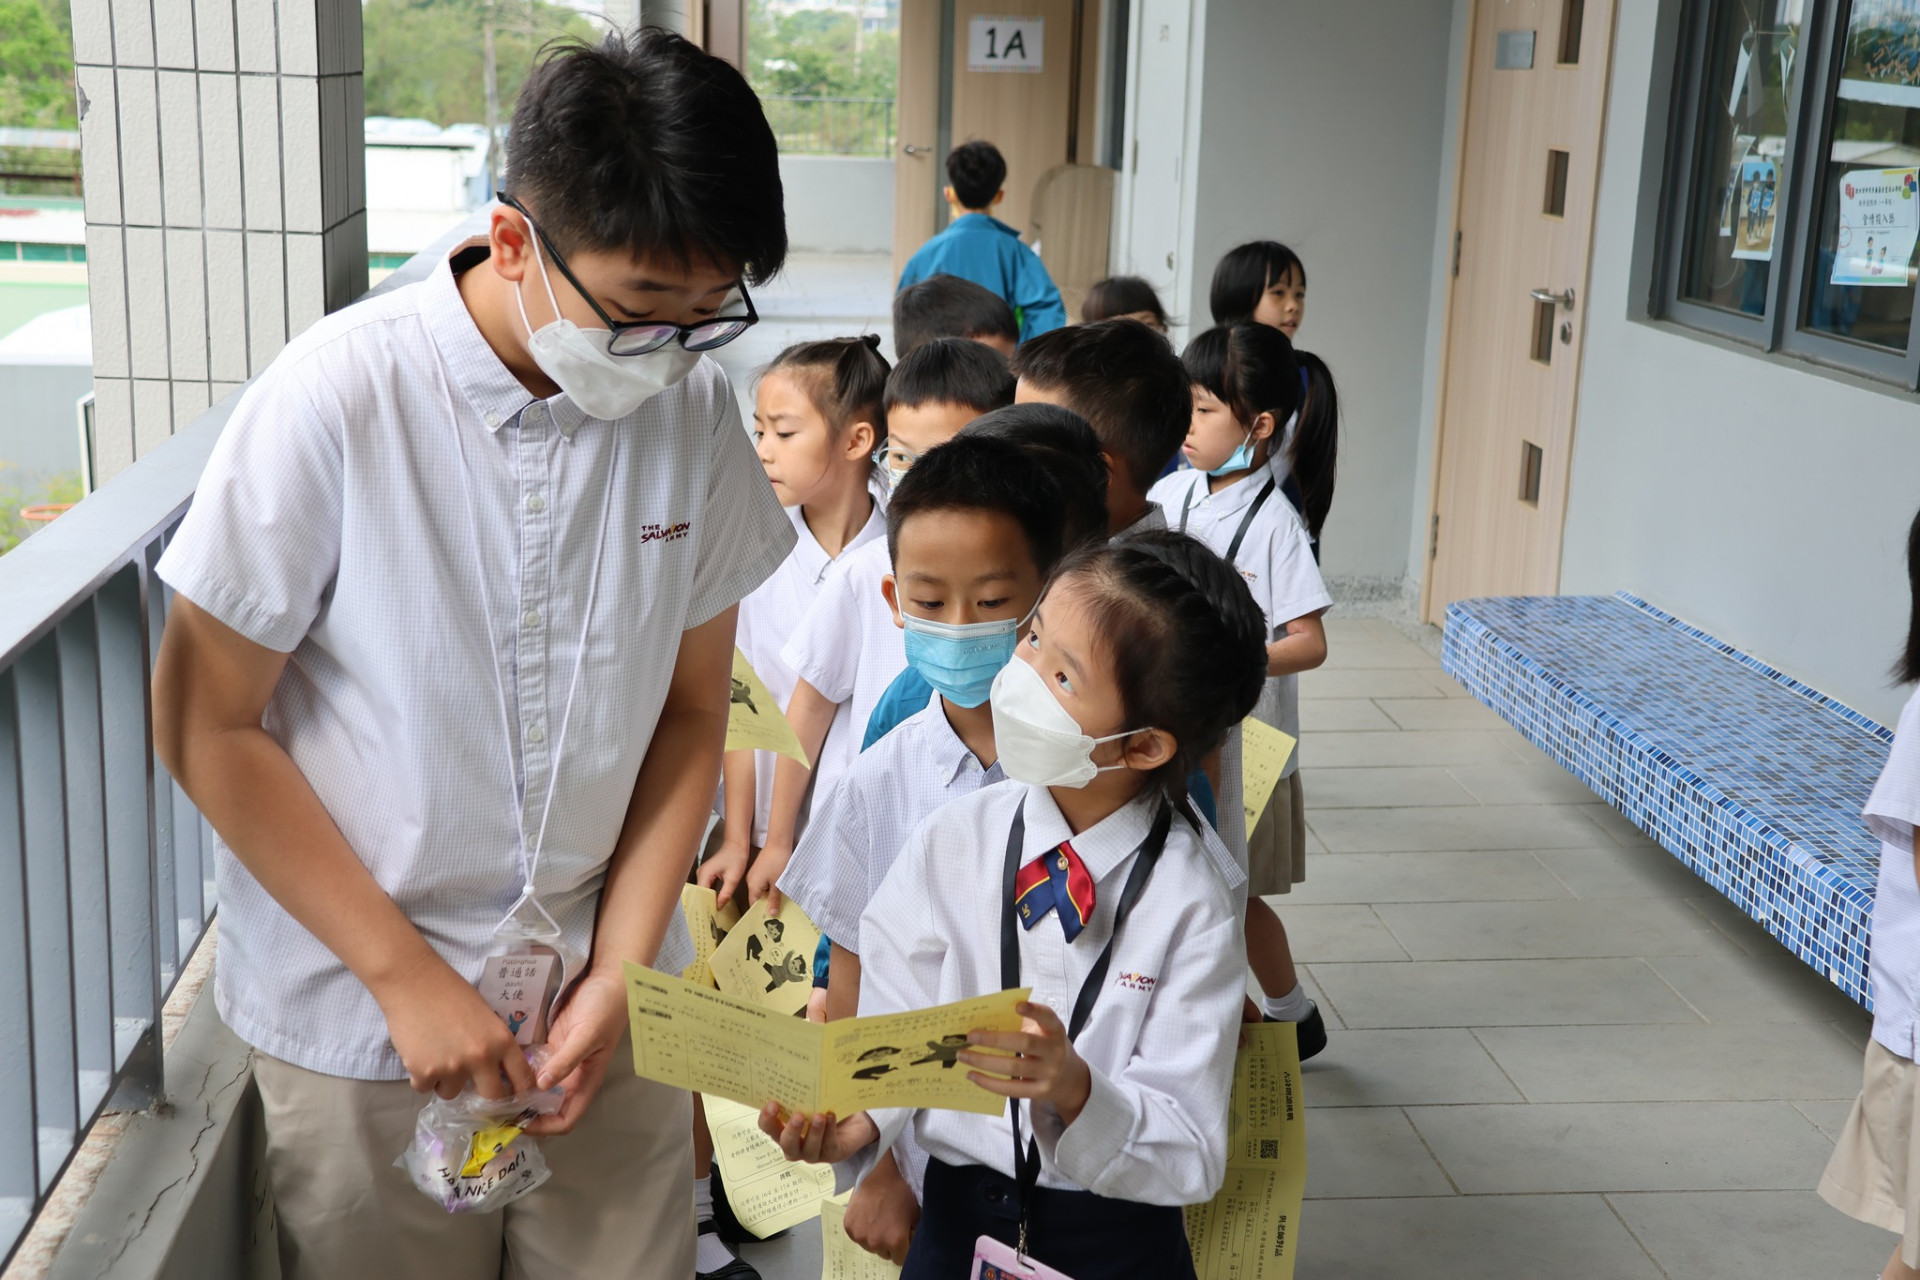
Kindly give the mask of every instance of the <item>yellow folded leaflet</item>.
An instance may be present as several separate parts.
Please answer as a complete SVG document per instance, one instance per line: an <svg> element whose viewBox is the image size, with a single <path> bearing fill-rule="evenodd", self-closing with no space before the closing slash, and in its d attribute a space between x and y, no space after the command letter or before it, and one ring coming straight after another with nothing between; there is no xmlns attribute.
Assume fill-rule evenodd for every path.
<svg viewBox="0 0 1920 1280"><path fill-rule="evenodd" d="M1211 1202L1186 1208L1186 1222L1198 1280L1292 1280L1298 1249L1298 1232L1307 1168L1301 1076L1296 1024L1283 1022L1243 1026L1245 1043L1237 1055L1229 1118L1229 1145L1225 1183Z"/></svg>
<svg viewBox="0 0 1920 1280"><path fill-rule="evenodd" d="M1246 831L1252 833L1265 813L1274 790L1297 744L1295 738L1249 715L1242 723L1242 781Z"/></svg>
<svg viewBox="0 0 1920 1280"><path fill-rule="evenodd" d="M796 903L785 902L778 917L769 916L767 898L761 898L740 916L708 958L713 983L719 990L790 1016L804 1011L813 987L813 962L821 934Z"/></svg>
<svg viewBox="0 0 1920 1280"><path fill-rule="evenodd" d="M835 1176L833 1166L787 1161L776 1142L758 1128L758 1109L715 1096L704 1096L703 1105L707 1125L713 1140L714 1159L726 1189L727 1200L740 1224L759 1238L764 1239L820 1215L823 1198L833 1195Z"/></svg>
<svg viewBox="0 0 1920 1280"><path fill-rule="evenodd" d="M949 1109L991 1115L1003 1113L1006 1099L972 1084L957 1057L972 1029L1018 1031L1023 1023L1015 1008L1031 994L1027 989L1007 991L927 1009L816 1024L630 962L625 966L636 1074L666 1084L759 1107L772 1100L788 1110L849 1116L871 1108Z"/></svg>
<svg viewBox="0 0 1920 1280"><path fill-rule="evenodd" d="M894 1280L901 1275L901 1267L864 1249L849 1237L845 1228L845 1213L851 1196L851 1192L823 1200L819 1207L823 1258L822 1280Z"/></svg>
<svg viewBox="0 0 1920 1280"><path fill-rule="evenodd" d="M681 976L700 985L711 987L716 985L710 963L715 951L740 918L740 910L730 901L724 904L719 903L714 889L690 884L682 887L681 900L696 957L682 972Z"/></svg>
<svg viewBox="0 0 1920 1280"><path fill-rule="evenodd" d="M737 647L733 658L728 728L724 749L728 752L745 749L766 750L785 755L811 767L795 733L780 707Z"/></svg>

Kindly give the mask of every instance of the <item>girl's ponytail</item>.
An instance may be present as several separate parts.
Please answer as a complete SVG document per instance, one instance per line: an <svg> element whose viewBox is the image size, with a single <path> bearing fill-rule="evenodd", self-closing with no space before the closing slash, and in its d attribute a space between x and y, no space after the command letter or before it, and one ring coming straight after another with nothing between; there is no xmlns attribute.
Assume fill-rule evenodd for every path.
<svg viewBox="0 0 1920 1280"><path fill-rule="evenodd" d="M1316 544L1333 501L1337 462L1339 411L1337 390L1329 368L1317 355L1295 349L1305 388L1289 456L1290 472L1298 484L1302 495L1302 519Z"/></svg>

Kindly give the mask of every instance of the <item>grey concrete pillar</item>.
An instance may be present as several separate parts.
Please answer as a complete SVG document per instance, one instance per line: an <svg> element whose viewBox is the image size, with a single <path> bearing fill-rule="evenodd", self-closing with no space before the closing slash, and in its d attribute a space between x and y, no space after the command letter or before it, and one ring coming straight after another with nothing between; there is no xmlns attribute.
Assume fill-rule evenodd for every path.
<svg viewBox="0 0 1920 1280"><path fill-rule="evenodd" d="M361 13L359 0L73 0L96 398L94 460L95 483L111 477L266 365L293 335L367 289Z"/></svg>

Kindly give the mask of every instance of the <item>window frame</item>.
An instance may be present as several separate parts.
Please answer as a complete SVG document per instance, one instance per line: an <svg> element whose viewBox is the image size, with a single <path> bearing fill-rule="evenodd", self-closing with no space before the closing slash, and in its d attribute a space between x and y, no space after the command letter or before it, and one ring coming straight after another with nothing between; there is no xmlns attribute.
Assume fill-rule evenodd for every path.
<svg viewBox="0 0 1920 1280"><path fill-rule="evenodd" d="M1787 147L1782 172L1773 264L1767 285L1765 314L1756 316L1725 310L1682 296L1689 240L1689 219L1703 175L1700 143L1706 102L1708 55L1718 34L1715 21L1731 17L1729 0L1683 0L1672 68L1673 88L1662 171L1663 196L1657 255L1656 317L1755 349L1842 370L1909 392L1920 386L1920 288L1905 352L1892 352L1804 326L1816 277L1820 230L1816 221L1823 210L1819 180L1830 153L1834 115L1832 93L1837 87L1853 0L1804 0L1798 73L1787 106Z"/></svg>

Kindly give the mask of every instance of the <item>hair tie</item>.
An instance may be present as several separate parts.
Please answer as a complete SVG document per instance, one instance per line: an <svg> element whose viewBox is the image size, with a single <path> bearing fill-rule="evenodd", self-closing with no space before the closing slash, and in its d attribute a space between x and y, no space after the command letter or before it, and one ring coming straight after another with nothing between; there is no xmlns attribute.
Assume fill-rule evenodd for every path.
<svg viewBox="0 0 1920 1280"><path fill-rule="evenodd" d="M881 337L876 333L870 333L861 335L859 340L863 343L871 350L877 353L881 345Z"/></svg>

